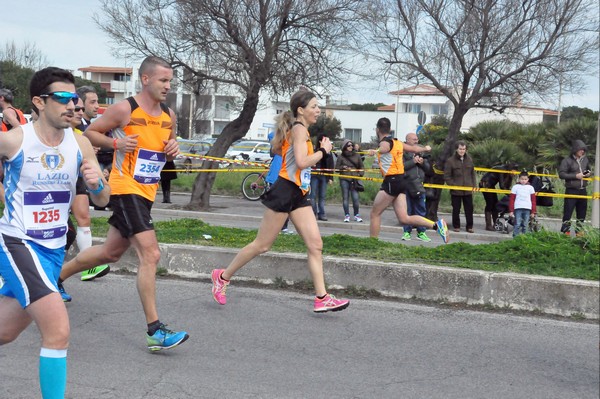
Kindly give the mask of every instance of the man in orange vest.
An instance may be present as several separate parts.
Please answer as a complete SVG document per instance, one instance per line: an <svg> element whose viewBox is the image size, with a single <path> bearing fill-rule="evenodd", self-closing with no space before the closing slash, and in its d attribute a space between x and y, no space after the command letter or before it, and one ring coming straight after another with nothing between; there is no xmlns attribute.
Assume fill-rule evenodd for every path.
<svg viewBox="0 0 600 399"><path fill-rule="evenodd" d="M21 110L13 107L12 105L14 98L12 92L8 89L0 89L0 108L3 114L2 122L0 127L1 131L5 132L13 128L26 123L27 121L23 114Z"/></svg>
<svg viewBox="0 0 600 399"><path fill-rule="evenodd" d="M14 99L12 92L8 89L0 89L0 108L3 114L2 120L0 124L0 129L2 132L6 132L11 129L27 122L21 110L15 108L11 105ZM4 189L2 183L4 176L2 166L0 163L0 202L4 202Z"/></svg>

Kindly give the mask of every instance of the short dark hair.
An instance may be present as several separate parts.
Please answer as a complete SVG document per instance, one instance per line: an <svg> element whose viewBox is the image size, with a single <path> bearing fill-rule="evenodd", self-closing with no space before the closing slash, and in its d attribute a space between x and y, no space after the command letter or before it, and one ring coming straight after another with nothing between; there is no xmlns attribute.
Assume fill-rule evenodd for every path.
<svg viewBox="0 0 600 399"><path fill-rule="evenodd" d="M85 103L86 98L88 93L93 93L97 94L97 90L92 86L82 86L76 89L76 91L78 95L82 100Z"/></svg>
<svg viewBox="0 0 600 399"><path fill-rule="evenodd" d="M391 122L387 117L383 117L378 120L376 126L382 133L389 134L391 131Z"/></svg>
<svg viewBox="0 0 600 399"><path fill-rule="evenodd" d="M467 145L466 142L462 140L458 140L455 145L455 149L458 149L459 147L464 146L466 149Z"/></svg>
<svg viewBox="0 0 600 399"><path fill-rule="evenodd" d="M167 61L160 57L154 56L148 56L143 60L138 71L140 79L143 74L147 74L157 66L160 66L171 69L172 67Z"/></svg>
<svg viewBox="0 0 600 399"><path fill-rule="evenodd" d="M520 171L519 177L526 176L524 177L529 177L528 172L526 171L522 171L521 173Z"/></svg>
<svg viewBox="0 0 600 399"><path fill-rule="evenodd" d="M48 93L49 87L52 84L58 82L69 83L75 85L75 80L73 74L67 70L55 67L48 67L34 73L31 79L29 87L30 97L32 99L37 96ZM35 105L32 105L33 109L39 114L39 113Z"/></svg>
<svg viewBox="0 0 600 399"><path fill-rule="evenodd" d="M0 97L3 97L6 102L10 104L12 104L14 99L14 97L11 91L11 90L4 88L2 89L0 89Z"/></svg>

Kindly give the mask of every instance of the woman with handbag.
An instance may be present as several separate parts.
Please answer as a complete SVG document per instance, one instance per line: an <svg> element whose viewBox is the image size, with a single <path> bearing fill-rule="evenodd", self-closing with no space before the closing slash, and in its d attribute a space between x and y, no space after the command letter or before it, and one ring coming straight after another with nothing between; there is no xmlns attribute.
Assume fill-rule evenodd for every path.
<svg viewBox="0 0 600 399"><path fill-rule="evenodd" d="M351 141L346 139L343 143L341 153L336 162L335 168L342 176L364 176L364 166L360 155L354 150L354 146ZM345 216L344 222L350 223L349 204L349 197L352 197L354 216L354 221L359 222L364 222L360 216L359 211L359 191L364 191L364 187L359 179L339 177L343 201L342 203Z"/></svg>

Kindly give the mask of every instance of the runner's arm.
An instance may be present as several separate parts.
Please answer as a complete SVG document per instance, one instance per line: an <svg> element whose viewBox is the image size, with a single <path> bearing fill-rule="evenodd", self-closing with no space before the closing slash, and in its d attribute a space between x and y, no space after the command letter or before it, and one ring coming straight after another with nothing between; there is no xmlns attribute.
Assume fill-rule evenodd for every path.
<svg viewBox="0 0 600 399"><path fill-rule="evenodd" d="M308 139L307 130L303 125L295 125L292 129L292 138L295 160L298 168L303 169L313 166L324 157L321 151L317 151L310 155L308 155L308 145L312 145ZM327 137L324 137L321 143L322 148L328 153L330 152L332 147L331 143Z"/></svg>
<svg viewBox="0 0 600 399"><path fill-rule="evenodd" d="M0 160L12 158L16 153L19 149L22 143L23 139L23 131L18 123L16 128L12 129L8 132L0 134Z"/></svg>
<svg viewBox="0 0 600 399"><path fill-rule="evenodd" d="M179 146L176 137L177 128L176 121L177 121L176 116L172 109L169 109L169 111L172 123L172 128L170 136L168 141L164 142L165 144L164 152L165 152L167 156L167 160L170 161L174 160L179 153Z"/></svg>
<svg viewBox="0 0 600 399"><path fill-rule="evenodd" d="M17 114L15 110L11 108L8 108L3 111L3 118L6 124L9 124L14 128L20 125L22 125L21 124L17 116Z"/></svg>
<svg viewBox="0 0 600 399"><path fill-rule="evenodd" d="M110 197L110 188L101 171L93 148L90 142L86 137L79 135L74 135L77 141L83 156L83 160L80 171L83 177L85 185L95 205L102 207L108 204ZM104 186L100 191L96 192L101 186Z"/></svg>
<svg viewBox="0 0 600 399"><path fill-rule="evenodd" d="M96 119L84 132L84 136L88 138L92 145L106 149L117 149L124 152L133 152L137 146L137 135L130 136L123 138L115 139L107 136L104 134L112 129L121 128L125 126L129 123L131 111L131 107L127 101L122 101L109 107L100 118Z"/></svg>

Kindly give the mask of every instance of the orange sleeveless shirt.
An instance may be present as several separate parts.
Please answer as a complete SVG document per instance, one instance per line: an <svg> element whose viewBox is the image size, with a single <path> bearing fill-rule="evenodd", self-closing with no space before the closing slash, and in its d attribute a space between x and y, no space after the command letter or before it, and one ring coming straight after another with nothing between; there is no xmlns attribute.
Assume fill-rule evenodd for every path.
<svg viewBox="0 0 600 399"><path fill-rule="evenodd" d="M155 200L161 171L166 161L165 146L164 142L170 139L173 125L168 109L165 104L161 104L162 113L158 116L152 116L146 113L137 103L134 98L130 97L126 99L130 103L132 111L129 123L123 128L113 129L113 138L122 138L137 134L138 146L132 153L125 153L121 151L115 151L110 179L111 193L116 195L131 194L139 195L151 201Z"/></svg>
<svg viewBox="0 0 600 399"><path fill-rule="evenodd" d="M12 107L8 107L7 109L9 108L15 111L16 114L20 124L24 124L28 122L27 121L22 111L16 108ZM7 123L3 120L0 125L0 129L1 131L6 132L15 127Z"/></svg>
<svg viewBox="0 0 600 399"><path fill-rule="evenodd" d="M403 151L403 143L396 139L392 139L392 147L390 152L384 154L378 153L378 158L380 169L382 176L386 176L399 175L404 174Z"/></svg>
<svg viewBox="0 0 600 399"><path fill-rule="evenodd" d="M280 171L279 176L294 183L302 190L304 195L310 191L310 178L311 168L299 169L296 165L292 142L290 142L291 132L289 132L283 141L282 146L282 165ZM307 135L307 156L313 154L313 147L310 139L310 135L307 130L306 137Z"/></svg>

